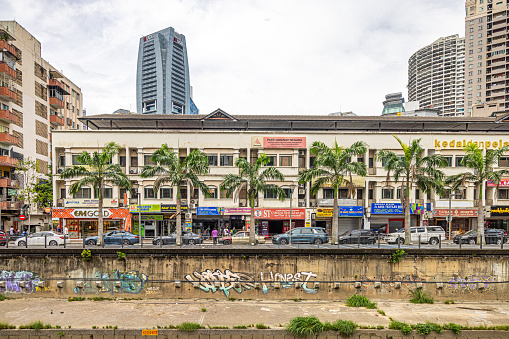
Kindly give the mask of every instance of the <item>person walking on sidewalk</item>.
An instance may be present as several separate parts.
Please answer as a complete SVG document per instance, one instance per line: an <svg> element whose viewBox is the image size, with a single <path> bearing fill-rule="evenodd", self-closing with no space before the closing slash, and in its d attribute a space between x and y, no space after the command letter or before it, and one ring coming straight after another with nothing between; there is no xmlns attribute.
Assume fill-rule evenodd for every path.
<svg viewBox="0 0 509 339"><path fill-rule="evenodd" d="M216 246L217 242L218 231L214 228L212 232L213 242L214 246L215 244Z"/></svg>

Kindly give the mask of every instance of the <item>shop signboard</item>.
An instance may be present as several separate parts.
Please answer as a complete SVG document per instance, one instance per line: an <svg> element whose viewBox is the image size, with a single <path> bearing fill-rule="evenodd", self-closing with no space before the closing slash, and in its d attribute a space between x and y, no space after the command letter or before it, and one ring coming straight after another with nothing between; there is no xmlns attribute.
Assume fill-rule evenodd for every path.
<svg viewBox="0 0 509 339"><path fill-rule="evenodd" d="M7 191L7 195L9 196L13 196L17 195L17 189L8 188Z"/></svg>
<svg viewBox="0 0 509 339"><path fill-rule="evenodd" d="M223 208L217 207L198 207L197 210L197 215L223 215Z"/></svg>
<svg viewBox="0 0 509 339"><path fill-rule="evenodd" d="M498 186L501 187L509 187L509 178L502 178ZM498 185L490 181L489 180L487 186L490 187L495 187Z"/></svg>
<svg viewBox="0 0 509 339"><path fill-rule="evenodd" d="M492 206L491 209L490 214L491 212L491 216L509 216L509 206Z"/></svg>
<svg viewBox="0 0 509 339"><path fill-rule="evenodd" d="M240 208L224 208L224 215L249 215L251 212L251 208L247 207L242 207Z"/></svg>
<svg viewBox="0 0 509 339"><path fill-rule="evenodd" d="M64 199L64 207L72 208L73 207L98 207L99 205L99 199ZM103 207L118 207L119 203L118 199L103 199Z"/></svg>
<svg viewBox="0 0 509 339"><path fill-rule="evenodd" d="M317 217L322 218L331 218L333 215L333 209L331 208L318 208L316 214Z"/></svg>
<svg viewBox="0 0 509 339"><path fill-rule="evenodd" d="M160 207L160 212L166 212L175 213L177 210L177 204L169 205L162 204ZM181 211L186 211L188 210L188 206L186 205L181 205Z"/></svg>
<svg viewBox="0 0 509 339"><path fill-rule="evenodd" d="M339 217L363 217L363 206L339 206Z"/></svg>
<svg viewBox="0 0 509 339"><path fill-rule="evenodd" d="M291 149L306 148L306 137L252 137L252 147L259 147L277 149Z"/></svg>
<svg viewBox="0 0 509 339"><path fill-rule="evenodd" d="M451 214L453 218L462 217L477 217L478 213L478 209L451 209ZM433 216L436 217L445 217L449 216L449 209L435 209L433 212Z"/></svg>
<svg viewBox="0 0 509 339"><path fill-rule="evenodd" d="M260 219L281 220L290 220L290 209L255 209L254 216L255 214L255 219ZM292 209L292 219L305 219L305 209L298 208L296 209Z"/></svg>
<svg viewBox="0 0 509 339"><path fill-rule="evenodd" d="M161 212L161 206L159 205L130 205L129 207L129 211L132 213L139 213L141 209L142 214L143 213L148 213Z"/></svg>
<svg viewBox="0 0 509 339"><path fill-rule="evenodd" d="M356 206L357 204L357 200L355 199L338 199L338 205L341 206ZM318 204L319 206L323 206L332 207L334 204L334 199L318 199Z"/></svg>
<svg viewBox="0 0 509 339"><path fill-rule="evenodd" d="M141 218L142 221L154 221L159 220L159 221L164 219L164 216L160 214L158 215L142 215ZM134 216L135 221L136 219L137 221L139 217L136 213Z"/></svg>
<svg viewBox="0 0 509 339"><path fill-rule="evenodd" d="M371 206L371 214L403 214L403 210L402 205L401 203L372 203Z"/></svg>
<svg viewBox="0 0 509 339"><path fill-rule="evenodd" d="M52 218L69 219L94 219L99 217L99 213L98 209L93 208L89 209L79 208L64 208L60 209L52 208ZM129 210L125 208L104 208L103 211L103 217L109 219L122 219L127 217Z"/></svg>

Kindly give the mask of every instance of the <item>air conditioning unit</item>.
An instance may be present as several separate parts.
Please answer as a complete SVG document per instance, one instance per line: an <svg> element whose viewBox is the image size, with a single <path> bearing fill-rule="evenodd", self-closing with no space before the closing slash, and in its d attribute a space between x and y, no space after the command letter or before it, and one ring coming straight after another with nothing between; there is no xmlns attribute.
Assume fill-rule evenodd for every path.
<svg viewBox="0 0 509 339"><path fill-rule="evenodd" d="M306 189L299 189L298 194L300 195L304 195L306 193L305 190Z"/></svg>
<svg viewBox="0 0 509 339"><path fill-rule="evenodd" d="M185 218L187 219L191 219L192 217L192 213L185 213Z"/></svg>
<svg viewBox="0 0 509 339"><path fill-rule="evenodd" d="M58 174L60 174L64 171L63 170L62 168L58 168L57 171Z"/></svg>
<svg viewBox="0 0 509 339"><path fill-rule="evenodd" d="M124 205L124 203L123 202L119 202L119 207L123 207Z"/></svg>
<svg viewBox="0 0 509 339"><path fill-rule="evenodd" d="M299 156L305 156L305 151L303 150L299 150Z"/></svg>
<svg viewBox="0 0 509 339"><path fill-rule="evenodd" d="M245 207L246 205L247 204L243 202L239 202L239 206L241 207Z"/></svg>
<svg viewBox="0 0 509 339"><path fill-rule="evenodd" d="M137 169L130 169L129 172L129 174L137 174Z"/></svg>
<svg viewBox="0 0 509 339"><path fill-rule="evenodd" d="M305 202L304 201L300 202L302 201L299 201L298 206L301 207L305 207Z"/></svg>
<svg viewBox="0 0 509 339"><path fill-rule="evenodd" d="M315 201L311 201L310 204L311 207L317 207L317 202Z"/></svg>
<svg viewBox="0 0 509 339"><path fill-rule="evenodd" d="M191 205L195 204L195 200L192 200L190 201Z"/></svg>
<svg viewBox="0 0 509 339"><path fill-rule="evenodd" d="M190 207L191 209L195 209L196 206L194 202L192 200L191 203Z"/></svg>

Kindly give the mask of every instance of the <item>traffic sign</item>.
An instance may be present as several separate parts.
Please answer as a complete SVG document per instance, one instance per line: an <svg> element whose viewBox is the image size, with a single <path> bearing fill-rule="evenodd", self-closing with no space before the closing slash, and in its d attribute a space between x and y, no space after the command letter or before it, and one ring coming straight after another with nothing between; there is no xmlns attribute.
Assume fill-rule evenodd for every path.
<svg viewBox="0 0 509 339"><path fill-rule="evenodd" d="M26 216L25 215L21 215L20 214L19 219L23 221L24 220L26 220Z"/></svg>
<svg viewBox="0 0 509 339"><path fill-rule="evenodd" d="M46 207L45 209L45 213L50 213L51 212L51 208L50 207Z"/></svg>

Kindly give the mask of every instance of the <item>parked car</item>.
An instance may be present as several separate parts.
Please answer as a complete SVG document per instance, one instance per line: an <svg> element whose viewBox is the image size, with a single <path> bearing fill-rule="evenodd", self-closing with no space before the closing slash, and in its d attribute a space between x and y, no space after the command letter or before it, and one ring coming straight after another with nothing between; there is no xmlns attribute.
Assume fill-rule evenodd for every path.
<svg viewBox="0 0 509 339"><path fill-rule="evenodd" d="M418 243L420 239L420 243L427 243L431 245L436 245L440 242L445 240L446 238L445 232L442 227L438 226L425 226L421 227L410 227L411 235L411 243ZM399 241L400 243L404 243L405 239L405 231L406 230L402 229L395 233L391 233L385 237L385 241L390 244L395 244Z"/></svg>
<svg viewBox="0 0 509 339"><path fill-rule="evenodd" d="M183 231L182 234L182 240L184 244L192 245L196 244L200 244L204 241L203 240L202 236L199 235L192 232ZM153 245L161 245L161 241L163 245L174 244L176 244L177 233L173 233L167 236L158 237L154 238L153 243Z"/></svg>
<svg viewBox="0 0 509 339"><path fill-rule="evenodd" d="M503 240L504 244L507 242L506 231L499 229L485 229L484 231L486 244L494 244L501 245ZM459 244L460 242L469 244L473 245L477 244L477 230L471 230L463 234L458 235L453 238L454 243Z"/></svg>
<svg viewBox="0 0 509 339"><path fill-rule="evenodd" d="M319 227L299 227L301 228L291 229L291 243L301 243L320 244L328 242L328 235L324 229ZM272 239L272 244L278 244L285 245L290 242L290 231L282 234L275 235Z"/></svg>
<svg viewBox="0 0 509 339"><path fill-rule="evenodd" d="M222 237L224 238L219 239L219 243L221 243L225 245L236 244L249 244L249 232L247 231L240 231L242 232L238 232L232 236ZM265 243L265 237L261 235L255 235L256 243Z"/></svg>
<svg viewBox="0 0 509 339"><path fill-rule="evenodd" d="M359 242L362 244L375 244L377 240L372 231L362 229L364 230L351 230L346 232L339 236L338 241L343 244L358 244Z"/></svg>
<svg viewBox="0 0 509 339"><path fill-rule="evenodd" d="M104 245L119 245L121 244L126 245L132 245L140 242L138 236L126 231L111 231L104 234ZM85 243L88 245L96 245L98 241L98 236L93 236L85 239Z"/></svg>
<svg viewBox="0 0 509 339"><path fill-rule="evenodd" d="M20 237L15 241L15 245L20 246L27 246L25 245L32 246L37 245L44 246L46 241L46 245L53 246L64 245L64 235L56 232L48 231L44 231L42 232L31 233L24 237Z"/></svg>
<svg viewBox="0 0 509 339"><path fill-rule="evenodd" d="M5 246L7 242L7 236L5 232L4 231L0 231L0 246Z"/></svg>

